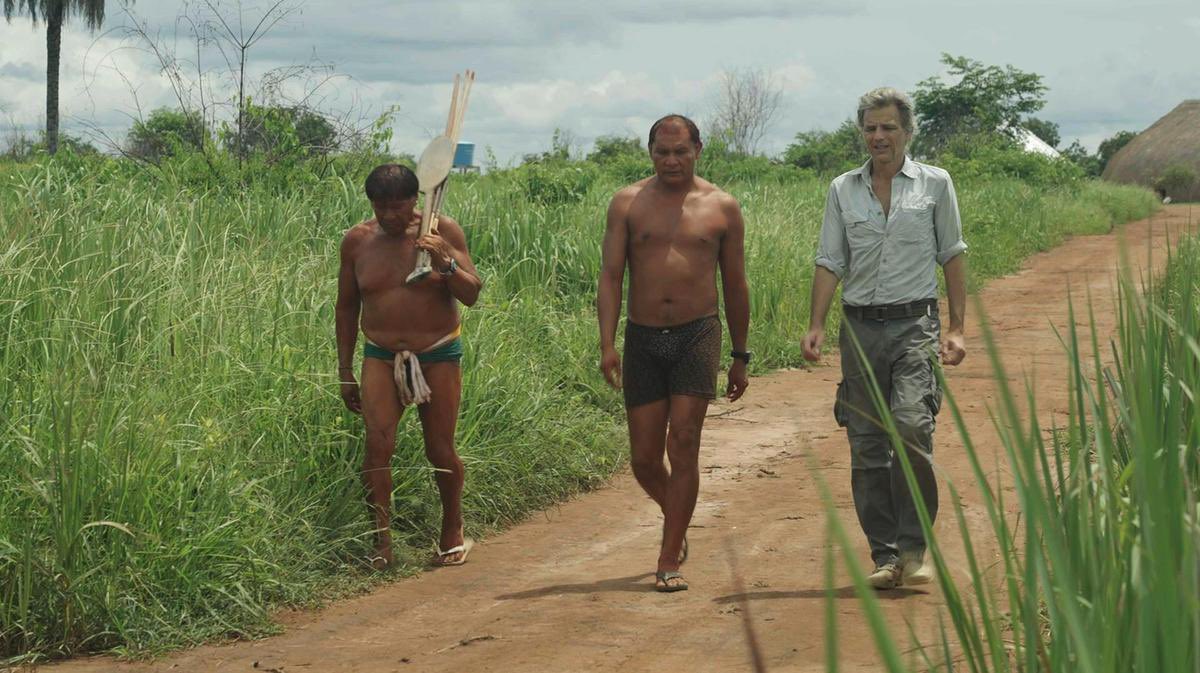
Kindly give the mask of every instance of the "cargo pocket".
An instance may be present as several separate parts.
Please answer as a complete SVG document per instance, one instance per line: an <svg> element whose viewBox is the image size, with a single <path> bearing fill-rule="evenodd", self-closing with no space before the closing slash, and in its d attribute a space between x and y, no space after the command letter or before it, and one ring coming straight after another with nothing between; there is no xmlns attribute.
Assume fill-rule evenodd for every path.
<svg viewBox="0 0 1200 673"><path fill-rule="evenodd" d="M942 391L938 382L932 359L929 364L929 384L928 391L925 396L925 402L930 411L932 417L936 418L940 410L942 402Z"/></svg>
<svg viewBox="0 0 1200 673"><path fill-rule="evenodd" d="M834 417L839 427L847 427L849 418L846 407L845 396L845 380L843 379L837 386L833 411Z"/></svg>

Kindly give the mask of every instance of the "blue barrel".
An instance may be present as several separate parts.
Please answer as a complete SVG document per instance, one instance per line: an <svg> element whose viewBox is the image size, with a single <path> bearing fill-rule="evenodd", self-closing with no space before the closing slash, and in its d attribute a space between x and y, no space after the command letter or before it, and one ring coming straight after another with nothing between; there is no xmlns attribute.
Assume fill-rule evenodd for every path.
<svg viewBox="0 0 1200 673"><path fill-rule="evenodd" d="M458 142L453 161L453 166L456 168L473 166L473 160L475 144L470 142Z"/></svg>

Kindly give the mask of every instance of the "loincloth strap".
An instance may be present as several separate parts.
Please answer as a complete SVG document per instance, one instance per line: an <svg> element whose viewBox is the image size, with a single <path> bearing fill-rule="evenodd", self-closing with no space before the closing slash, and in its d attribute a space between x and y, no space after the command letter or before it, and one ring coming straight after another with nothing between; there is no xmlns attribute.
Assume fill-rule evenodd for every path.
<svg viewBox="0 0 1200 673"><path fill-rule="evenodd" d="M429 402L432 396L432 392L423 374L421 367L421 355L429 353L443 347L459 338L461 334L461 325L420 353L409 350L403 350L395 353L393 368L393 377L397 387L398 396L402 405L416 404L420 405ZM369 345L382 349L368 340Z"/></svg>

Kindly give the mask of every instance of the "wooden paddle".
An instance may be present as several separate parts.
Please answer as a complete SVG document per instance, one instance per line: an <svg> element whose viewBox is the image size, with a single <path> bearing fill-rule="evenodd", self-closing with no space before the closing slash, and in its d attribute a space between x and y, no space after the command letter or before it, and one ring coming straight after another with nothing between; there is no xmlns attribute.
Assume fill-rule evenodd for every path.
<svg viewBox="0 0 1200 673"><path fill-rule="evenodd" d="M462 75L455 75L445 134L433 139L423 152L418 163L416 172L421 193L425 195L420 232L420 237L437 230L437 217L443 200L465 113L470 90L475 78L474 71L468 70ZM423 249L418 255L416 266L406 279L408 283L417 282L432 272L430 255Z"/></svg>

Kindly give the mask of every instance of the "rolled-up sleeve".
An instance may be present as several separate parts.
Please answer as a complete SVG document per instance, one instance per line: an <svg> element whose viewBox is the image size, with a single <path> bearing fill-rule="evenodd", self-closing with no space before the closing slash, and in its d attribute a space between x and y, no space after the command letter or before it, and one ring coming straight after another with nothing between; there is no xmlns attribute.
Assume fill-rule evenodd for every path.
<svg viewBox="0 0 1200 673"><path fill-rule="evenodd" d="M848 254L845 230L841 220L841 212L837 197L835 185L831 185L828 193L820 235L815 264L829 270L841 279L845 272Z"/></svg>
<svg viewBox="0 0 1200 673"><path fill-rule="evenodd" d="M950 175L945 175L945 188L940 196L936 199L933 213L937 247L936 260L939 265L944 265L952 259L966 250L967 246L963 239L961 222L955 190Z"/></svg>

